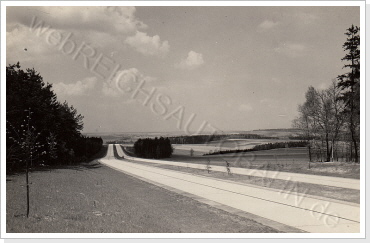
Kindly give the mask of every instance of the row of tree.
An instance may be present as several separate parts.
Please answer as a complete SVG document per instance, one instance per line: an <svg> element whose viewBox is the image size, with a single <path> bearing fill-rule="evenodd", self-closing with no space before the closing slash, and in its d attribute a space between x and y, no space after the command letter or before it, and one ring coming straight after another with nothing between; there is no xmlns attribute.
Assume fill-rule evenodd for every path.
<svg viewBox="0 0 370 243"><path fill-rule="evenodd" d="M167 158L171 157L171 156L173 152L173 148L172 146L169 138L165 138L161 137L158 139L157 137L153 139L152 138L138 139L134 144L134 151L136 155L136 156L144 158L155 158L153 159Z"/></svg>
<svg viewBox="0 0 370 243"><path fill-rule="evenodd" d="M77 113L77 110L73 106L69 106L67 102L62 103L57 101L57 97L52 89L52 85L44 82L42 77L33 69L22 70L18 62L17 64L6 66L6 118L7 122L6 127L7 132L6 141L7 172L11 172L18 169L27 169L32 166L45 165L69 164L84 161L101 149L103 142L102 138L86 137L81 134L83 127L83 116Z"/></svg>
<svg viewBox="0 0 370 243"><path fill-rule="evenodd" d="M319 153L322 161L333 161L338 158L339 151L341 151L343 158L348 161L359 162L360 134L360 28L352 25L345 34L347 39L343 46L346 53L342 60L346 62L343 67L348 71L333 79L330 87L324 90L318 90L313 87L309 87L305 95L306 101L298 107L299 115L293 122L294 127L300 128L303 131L301 135L307 139L310 160L317 159Z"/></svg>
<svg viewBox="0 0 370 243"><path fill-rule="evenodd" d="M276 137L269 137L256 134L213 134L211 135L199 135L185 136L181 136L169 137L171 143L176 144L205 144L212 141L218 141L226 139L279 139Z"/></svg>
<svg viewBox="0 0 370 243"><path fill-rule="evenodd" d="M307 141L290 141L288 142L283 142L271 143L256 145L253 148L249 149L243 149L227 150L223 150L211 152L203 155L214 155L221 154L236 153L240 153L256 151L267 150L282 148L287 148L302 147L306 147L307 145Z"/></svg>

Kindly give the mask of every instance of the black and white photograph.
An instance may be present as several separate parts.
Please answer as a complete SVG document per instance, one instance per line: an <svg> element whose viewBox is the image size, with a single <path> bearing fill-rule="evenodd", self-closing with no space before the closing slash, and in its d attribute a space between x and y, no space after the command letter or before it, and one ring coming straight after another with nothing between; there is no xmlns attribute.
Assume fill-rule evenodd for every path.
<svg viewBox="0 0 370 243"><path fill-rule="evenodd" d="M360 62L365 42L364 1L294 2L226 2L142 2L138 1L98 2L3 2L1 7L2 29L1 136L2 238L172 238L258 238L363 237L365 233L365 145L365 97L364 60Z"/></svg>

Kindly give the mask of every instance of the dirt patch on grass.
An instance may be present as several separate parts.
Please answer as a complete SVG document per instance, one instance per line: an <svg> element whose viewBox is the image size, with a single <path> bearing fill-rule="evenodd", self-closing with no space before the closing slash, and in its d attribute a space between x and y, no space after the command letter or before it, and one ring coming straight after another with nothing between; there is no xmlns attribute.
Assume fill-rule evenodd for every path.
<svg viewBox="0 0 370 243"><path fill-rule="evenodd" d="M6 184L7 201L6 208L6 232L11 233L113 233L141 233L160 232L164 233L181 232L191 233L195 232L234 233L240 232L249 233L264 233L277 232L274 228L268 227L246 218L235 215L199 202L148 183L101 165L95 161L81 166L76 166L59 169L31 172L30 177L31 184L30 191L30 217L26 219L25 178L23 174L8 176Z"/></svg>

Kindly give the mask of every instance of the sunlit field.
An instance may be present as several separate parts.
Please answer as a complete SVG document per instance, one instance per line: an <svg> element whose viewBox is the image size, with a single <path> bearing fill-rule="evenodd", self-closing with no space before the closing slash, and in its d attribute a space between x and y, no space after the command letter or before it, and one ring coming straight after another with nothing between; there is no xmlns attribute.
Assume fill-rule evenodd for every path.
<svg viewBox="0 0 370 243"><path fill-rule="evenodd" d="M227 139L220 141L212 141L205 144L172 144L176 151L182 150L190 152L191 148L195 151L194 155L203 155L203 154L220 150L249 149L253 148L254 146L263 144L281 142L287 142L292 140L286 139Z"/></svg>

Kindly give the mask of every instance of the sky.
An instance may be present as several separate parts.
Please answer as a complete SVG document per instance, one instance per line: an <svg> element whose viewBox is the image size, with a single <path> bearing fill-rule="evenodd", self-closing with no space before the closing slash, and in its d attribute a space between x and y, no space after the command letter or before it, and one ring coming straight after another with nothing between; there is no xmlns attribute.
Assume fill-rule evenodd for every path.
<svg viewBox="0 0 370 243"><path fill-rule="evenodd" d="M235 131L260 129L291 128L292 120L298 115L297 107L304 102L306 91L310 85L320 90L328 87L332 80L345 72L341 59L345 53L342 46L346 39L345 32L352 24L359 26L360 16L360 7L240 7L88 7L44 6L12 7L7 6L6 60L9 65L19 61L22 68L35 68L47 82L52 84L59 101L66 101L84 116L84 132L163 132L182 131L190 133L197 131Z"/></svg>

